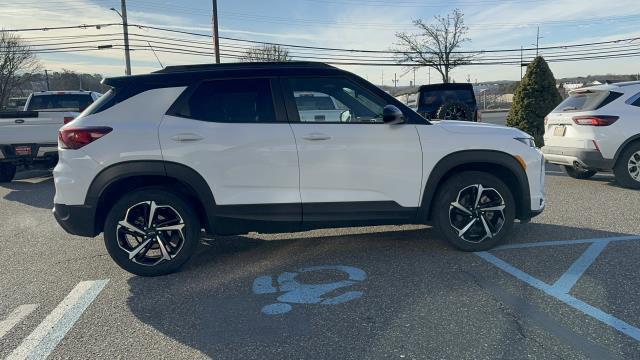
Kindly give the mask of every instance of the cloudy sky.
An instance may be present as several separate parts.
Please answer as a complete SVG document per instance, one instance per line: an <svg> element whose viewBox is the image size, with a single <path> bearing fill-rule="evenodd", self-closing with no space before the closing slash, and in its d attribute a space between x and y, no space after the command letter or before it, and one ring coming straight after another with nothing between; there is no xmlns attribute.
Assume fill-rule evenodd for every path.
<svg viewBox="0 0 640 360"><path fill-rule="evenodd" d="M540 26L541 46L551 46L639 37L640 3L636 0L594 1L576 0L432 0L428 1L414 0L271 0L267 1L245 0L218 0L221 37L313 46L383 50L393 47L396 31L413 31L411 20L420 18L430 21L434 15L446 14L455 8L461 9L470 28L464 50L512 49L532 46L536 39L536 28ZM121 26L108 26L99 28L19 32L20 36L36 48L69 47L65 53L38 54L44 67L53 71L65 69L109 75L120 75L124 73L123 51L119 49L107 49L96 51L75 51L74 46L95 46L121 43ZM0 7L0 26L6 29L36 28L119 22L120 17L109 8L120 8L120 0L2 0ZM147 25L205 34L211 33L211 0L168 1L164 0L127 0L129 23ZM207 38L132 27L132 43L139 47L151 45L158 50L156 54L164 65L210 62L212 57L169 53L176 48L158 37L188 39L204 53L210 51ZM551 63L556 78L592 74L640 73L638 57L616 59ZM520 78L520 68L516 65L468 66L454 70L455 81L483 81ZM399 85L406 85L414 78L412 73L401 76L402 69L394 67L364 66L342 66L376 83L390 85L395 73L400 77ZM132 51L132 73L143 73L159 69L158 61L149 50ZM418 83L428 83L428 72L425 68L416 73ZM225 41L229 55L234 51L230 46L249 46L245 43ZM439 81L436 72L431 71L432 81ZM640 40L627 46L640 48ZM234 61L230 57L222 61Z"/></svg>

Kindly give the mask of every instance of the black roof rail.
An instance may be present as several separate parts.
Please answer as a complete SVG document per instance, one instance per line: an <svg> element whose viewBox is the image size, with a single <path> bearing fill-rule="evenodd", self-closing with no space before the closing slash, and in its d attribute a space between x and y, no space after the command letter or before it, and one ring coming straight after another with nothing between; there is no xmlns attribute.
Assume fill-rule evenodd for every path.
<svg viewBox="0 0 640 360"><path fill-rule="evenodd" d="M153 72L154 73L162 74L184 72L211 71L219 70L242 69L257 69L280 68L333 68L333 66L320 62L287 61L285 62L246 62L232 63L210 64L180 65L172 66L168 66L160 70Z"/></svg>

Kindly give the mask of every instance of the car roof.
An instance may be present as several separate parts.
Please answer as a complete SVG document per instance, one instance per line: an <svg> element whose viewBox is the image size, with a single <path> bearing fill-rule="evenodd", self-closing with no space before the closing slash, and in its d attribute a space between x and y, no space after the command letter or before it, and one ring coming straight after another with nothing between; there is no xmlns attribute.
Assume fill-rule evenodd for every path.
<svg viewBox="0 0 640 360"><path fill-rule="evenodd" d="M438 84L434 84L424 85L420 86L420 91L439 90L460 90L460 89L473 91L473 85L469 83L440 83Z"/></svg>
<svg viewBox="0 0 640 360"><path fill-rule="evenodd" d="M76 95L87 95L92 93L92 91L78 90L66 90L64 91L43 91L35 92L34 91L33 96L54 95L65 95L69 94Z"/></svg>
<svg viewBox="0 0 640 360"><path fill-rule="evenodd" d="M625 82L621 82L608 84L604 84L584 87L576 89L570 91L570 93L578 93L585 90L608 90L606 91L615 90L621 90L626 93L628 87L632 91L640 86L640 81L627 81Z"/></svg>
<svg viewBox="0 0 640 360"><path fill-rule="evenodd" d="M115 88L132 84L149 88L158 87L185 86L207 78L229 78L281 76L288 75L317 75L340 74L349 74L344 71L327 64L318 62L302 62L293 61L289 62L255 62L187 65L169 66L161 70L147 74L106 78L102 83Z"/></svg>

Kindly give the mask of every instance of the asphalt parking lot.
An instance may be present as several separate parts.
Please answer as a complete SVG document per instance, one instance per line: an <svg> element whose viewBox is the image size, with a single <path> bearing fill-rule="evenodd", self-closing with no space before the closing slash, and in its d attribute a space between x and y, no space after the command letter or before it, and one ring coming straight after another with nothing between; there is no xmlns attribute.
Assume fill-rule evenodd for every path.
<svg viewBox="0 0 640 360"><path fill-rule="evenodd" d="M13 184L0 184L0 358L28 358L48 355L52 358L79 358L354 359L400 358L409 359L479 359L490 358L585 359L640 359L640 273L637 260L640 256L640 192L619 188L608 174L584 182L567 177L556 167L547 168L548 210L528 224L517 224L509 244L487 253L462 253L448 246L431 228L415 226L337 229L291 234L240 236L205 240L195 257L180 273L158 278L140 278L121 271L105 252L101 237L92 240L66 235L50 214L54 190L51 176L44 172L23 172Z"/></svg>

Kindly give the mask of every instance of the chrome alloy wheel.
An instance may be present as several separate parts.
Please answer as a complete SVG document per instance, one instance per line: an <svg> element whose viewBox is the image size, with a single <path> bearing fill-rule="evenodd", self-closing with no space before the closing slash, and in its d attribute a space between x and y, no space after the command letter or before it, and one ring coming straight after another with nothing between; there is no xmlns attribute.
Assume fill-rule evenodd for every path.
<svg viewBox="0 0 640 360"><path fill-rule="evenodd" d="M628 170L631 177L635 180L640 182L640 151L638 151L631 155L631 156L628 162Z"/></svg>
<svg viewBox="0 0 640 360"><path fill-rule="evenodd" d="M164 261L169 261L176 257L184 245L185 237L183 230L185 225L181 216L173 207L166 205L160 205L153 201L146 201L135 204L128 209L123 220L118 222L116 233L118 246L128 254L129 260L142 265L152 266Z"/></svg>
<svg viewBox="0 0 640 360"><path fill-rule="evenodd" d="M459 192L455 202L450 203L449 216L451 226L457 231L459 238L465 241L473 243L480 243L488 238L492 238L499 233L505 222L505 217L504 210L506 206L503 198L498 191L492 188L485 188L480 184L475 184L464 188Z"/></svg>

